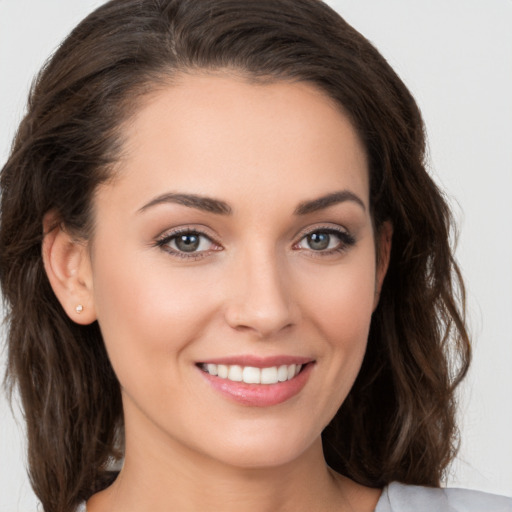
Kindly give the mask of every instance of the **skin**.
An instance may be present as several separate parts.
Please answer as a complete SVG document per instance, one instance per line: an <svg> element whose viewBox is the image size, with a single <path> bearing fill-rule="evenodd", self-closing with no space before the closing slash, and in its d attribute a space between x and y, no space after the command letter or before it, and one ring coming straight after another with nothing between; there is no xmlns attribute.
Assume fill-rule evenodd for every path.
<svg viewBox="0 0 512 512"><path fill-rule="evenodd" d="M98 190L94 201L95 231L91 241L79 243L58 227L45 238L44 261L52 285L68 314L79 323L99 322L112 365L121 384L126 428L126 460L119 477L110 488L90 498L88 512L196 510L250 511L373 510L381 491L360 486L328 469L323 458L320 435L346 397L356 377L365 352L370 321L387 266L391 233L389 224L375 235L370 213L368 168L365 150L346 116L325 96L310 84L279 82L262 85L222 73L188 75L151 96L124 129L125 151L115 179ZM206 381L196 363L211 359L249 354L261 357L284 355L306 357L313 361L305 387L288 401L267 407L252 407L224 397ZM166 201L146 206L165 193L193 194L218 199L230 206L229 216ZM203 231L200 249L190 257L179 257L174 241L159 246L157 241L181 228ZM300 204L338 191L349 191L354 197L301 216L294 213ZM305 235L328 229L341 231L342 235L330 234L330 250L314 250ZM381 256L377 265L375 237L380 237ZM85 308L79 315L74 309L78 303ZM355 243L347 243L346 232Z"/></svg>

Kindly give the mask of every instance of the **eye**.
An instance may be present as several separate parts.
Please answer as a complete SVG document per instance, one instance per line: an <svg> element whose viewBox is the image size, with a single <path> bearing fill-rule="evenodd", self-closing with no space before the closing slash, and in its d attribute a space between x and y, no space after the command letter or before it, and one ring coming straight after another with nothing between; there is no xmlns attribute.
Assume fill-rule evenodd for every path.
<svg viewBox="0 0 512 512"><path fill-rule="evenodd" d="M341 251L346 249L350 246L354 245L355 241L351 235L344 231L330 228L331 229L318 229L308 233L300 239L296 247L300 249L310 250L316 252L322 252L329 253Z"/></svg>
<svg viewBox="0 0 512 512"><path fill-rule="evenodd" d="M190 252L203 251L208 249L211 241L203 235L196 233L187 233L174 236L169 242L169 244L173 249L178 250L184 252Z"/></svg>
<svg viewBox="0 0 512 512"><path fill-rule="evenodd" d="M168 234L167 234L156 242L158 246L170 253L182 257L197 257L205 255L211 251L216 250L220 250L219 246L213 242L211 238L205 234L194 230L187 230Z"/></svg>

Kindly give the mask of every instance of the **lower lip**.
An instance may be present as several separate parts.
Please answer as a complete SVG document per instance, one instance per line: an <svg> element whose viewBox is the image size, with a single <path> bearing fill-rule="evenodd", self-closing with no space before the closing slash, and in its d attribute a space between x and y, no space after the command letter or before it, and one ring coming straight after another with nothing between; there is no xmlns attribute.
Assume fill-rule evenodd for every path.
<svg viewBox="0 0 512 512"><path fill-rule="evenodd" d="M310 376L313 363L308 363L297 376L290 380L273 384L249 384L242 382L236 382L214 376L200 369L198 369L206 380L214 389L230 399L243 405L258 407L267 407L283 403L300 393Z"/></svg>

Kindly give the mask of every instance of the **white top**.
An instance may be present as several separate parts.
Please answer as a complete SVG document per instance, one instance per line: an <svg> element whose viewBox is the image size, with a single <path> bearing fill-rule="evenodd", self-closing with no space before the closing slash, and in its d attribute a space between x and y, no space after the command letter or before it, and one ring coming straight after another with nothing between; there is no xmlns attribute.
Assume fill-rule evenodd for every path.
<svg viewBox="0 0 512 512"><path fill-rule="evenodd" d="M385 487L374 512L512 512L512 498L503 497L478 491L452 488L452 489L435 488L407 485L395 482ZM76 512L87 512L84 502L78 508Z"/></svg>
<svg viewBox="0 0 512 512"><path fill-rule="evenodd" d="M377 505L375 512L491 512L512 512L512 498L505 497L472 490L452 488L448 489L406 485L395 482L385 487Z"/></svg>

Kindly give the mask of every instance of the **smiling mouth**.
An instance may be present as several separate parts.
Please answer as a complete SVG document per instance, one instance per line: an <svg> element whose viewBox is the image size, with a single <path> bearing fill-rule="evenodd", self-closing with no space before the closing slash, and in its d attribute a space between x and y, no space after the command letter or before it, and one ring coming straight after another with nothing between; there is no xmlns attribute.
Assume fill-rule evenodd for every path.
<svg viewBox="0 0 512 512"><path fill-rule="evenodd" d="M234 382L242 382L248 384L257 384L270 385L288 381L294 379L304 368L308 364L294 364L265 367L259 368L259 367L235 365L228 365L208 363L199 363L198 367L207 374Z"/></svg>

